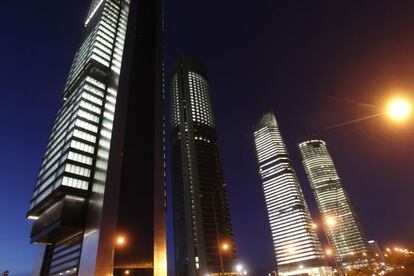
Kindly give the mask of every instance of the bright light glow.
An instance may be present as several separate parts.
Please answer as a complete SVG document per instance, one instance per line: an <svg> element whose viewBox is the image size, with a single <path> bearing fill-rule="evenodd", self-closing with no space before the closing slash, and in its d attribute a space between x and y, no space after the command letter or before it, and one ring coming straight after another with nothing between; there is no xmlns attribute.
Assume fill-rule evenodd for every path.
<svg viewBox="0 0 414 276"><path fill-rule="evenodd" d="M120 246L124 245L126 242L126 240L124 236L118 236L116 239L116 244Z"/></svg>
<svg viewBox="0 0 414 276"><path fill-rule="evenodd" d="M129 269L128 271L127 269L125 272L126 275L129 275L130 273Z"/></svg>
<svg viewBox="0 0 414 276"><path fill-rule="evenodd" d="M228 243L223 243L221 247L223 251L225 251L229 250L230 247Z"/></svg>
<svg viewBox="0 0 414 276"><path fill-rule="evenodd" d="M332 250L331 249L327 249L326 252L327 255L330 256L332 255Z"/></svg>
<svg viewBox="0 0 414 276"><path fill-rule="evenodd" d="M337 222L333 217L328 217L326 220L327 225L330 226L334 226L338 223Z"/></svg>
<svg viewBox="0 0 414 276"><path fill-rule="evenodd" d="M236 271L240 273L241 271L242 273L243 268L244 267L240 264L237 264L236 267Z"/></svg>
<svg viewBox="0 0 414 276"><path fill-rule="evenodd" d="M312 223L312 229L317 229L318 227L316 223Z"/></svg>
<svg viewBox="0 0 414 276"><path fill-rule="evenodd" d="M386 110L387 115L393 120L398 122L406 120L410 115L412 107L410 102L406 99L402 98L395 98L388 103Z"/></svg>
<svg viewBox="0 0 414 276"><path fill-rule="evenodd" d="M299 265L299 269L303 269L305 267L303 265Z"/></svg>
<svg viewBox="0 0 414 276"><path fill-rule="evenodd" d="M37 220L40 218L37 216L29 216L28 219L31 220Z"/></svg>

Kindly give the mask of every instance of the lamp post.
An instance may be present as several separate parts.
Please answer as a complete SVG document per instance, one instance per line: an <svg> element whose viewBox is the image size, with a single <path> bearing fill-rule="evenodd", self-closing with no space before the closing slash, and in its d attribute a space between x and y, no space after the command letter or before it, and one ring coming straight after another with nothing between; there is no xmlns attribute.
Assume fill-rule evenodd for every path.
<svg viewBox="0 0 414 276"><path fill-rule="evenodd" d="M211 194L213 206L214 219L216 234L217 242L217 246L219 255L220 267L220 271L224 276L224 268L222 252L223 251L229 250L229 246L231 246L227 243L223 243L223 245L221 245L220 235L219 230L217 218L216 206L215 201L215 194L227 185L225 184L222 185L217 187L211 192Z"/></svg>
<svg viewBox="0 0 414 276"><path fill-rule="evenodd" d="M115 249L117 246L120 247L124 246L126 243L126 239L124 235L117 235L115 239L114 244L112 250L112 259L113 267L112 272L113 270L114 272L115 264ZM128 269L125 274L129 274L130 273ZM112 273L113 276L113 272Z"/></svg>
<svg viewBox="0 0 414 276"><path fill-rule="evenodd" d="M326 239L330 246L330 248L325 250L324 252L326 256L332 256L333 258L336 270L342 275L342 266L339 265L336 258L336 252L333 246L331 245L330 240L328 236L327 227L331 228L336 226L338 222L337 221L334 216L330 216L323 219L322 219L321 223L322 227L322 231ZM312 228L316 230L318 229L318 225L316 223L312 223Z"/></svg>

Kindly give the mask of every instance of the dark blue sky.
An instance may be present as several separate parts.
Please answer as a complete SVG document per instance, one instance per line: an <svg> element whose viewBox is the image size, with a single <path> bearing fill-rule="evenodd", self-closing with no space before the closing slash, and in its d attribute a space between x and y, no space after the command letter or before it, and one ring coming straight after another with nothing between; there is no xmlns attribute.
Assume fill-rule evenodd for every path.
<svg viewBox="0 0 414 276"><path fill-rule="evenodd" d="M208 71L229 194L235 234L240 258L253 270L272 268L273 254L252 140L252 127L263 111L274 110L296 166L307 199L316 219L315 205L299 159L297 143L310 134L317 134L326 139L341 176L368 237L386 245L397 241L410 246L414 243L413 197L414 125L394 127L384 117L344 127L322 130L333 124L375 113L378 109L358 104L365 103L381 106L392 88L399 87L414 91L414 2L396 0L356 1L283 1L267 0L245 1L211 1L167 0L166 68L180 54L191 54L205 62ZM59 105L61 93L80 35L82 25L90 2L82 0L62 1L25 1L3 0L0 12L0 61L0 123L2 127L0 138L0 217L2 221L0 229L0 270L9 269L16 275L29 275L35 256L35 246L29 245L30 224L24 218L55 114Z"/></svg>

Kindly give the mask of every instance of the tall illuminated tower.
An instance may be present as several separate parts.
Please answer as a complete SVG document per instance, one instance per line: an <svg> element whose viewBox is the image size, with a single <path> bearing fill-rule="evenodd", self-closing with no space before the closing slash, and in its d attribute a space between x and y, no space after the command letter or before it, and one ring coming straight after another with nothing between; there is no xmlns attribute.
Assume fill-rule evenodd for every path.
<svg viewBox="0 0 414 276"><path fill-rule="evenodd" d="M344 189L340 178L337 172L333 161L329 153L325 142L321 140L310 140L299 144L299 148L302 156L304 166L320 212L322 216L324 227L330 244L335 252L337 262L346 267L358 266L368 264L372 254L371 249L361 227L356 214Z"/></svg>
<svg viewBox="0 0 414 276"><path fill-rule="evenodd" d="M171 84L172 141L173 191L174 219L175 259L176 275L181 276L230 275L234 270L236 254L225 184L220 157L207 76L203 67L199 62L191 58L186 57L178 60L173 69Z"/></svg>
<svg viewBox="0 0 414 276"><path fill-rule="evenodd" d="M63 94L63 101L57 115L45 153L27 216L34 221L31 234L32 243L41 244L42 253L32 275L80 275L84 276L123 275L128 270L129 275L151 275L166 276L166 250L163 125L163 81L162 58L163 10L161 0L93 0L85 22L83 36L72 65Z"/></svg>
<svg viewBox="0 0 414 276"><path fill-rule="evenodd" d="M255 143L260 175L262 180L266 204L276 257L277 267L279 275L331 275L331 270L326 264L320 242L314 229L311 217L294 169L289 156L287 148L283 140L275 117L273 113L265 113L255 127L254 138Z"/></svg>

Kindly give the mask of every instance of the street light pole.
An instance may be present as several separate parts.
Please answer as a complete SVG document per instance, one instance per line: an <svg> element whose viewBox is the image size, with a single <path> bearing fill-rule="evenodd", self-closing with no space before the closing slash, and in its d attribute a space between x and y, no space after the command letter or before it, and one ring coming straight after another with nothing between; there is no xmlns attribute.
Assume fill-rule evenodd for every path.
<svg viewBox="0 0 414 276"><path fill-rule="evenodd" d="M124 236L120 235L118 235L115 240L112 249L112 268L112 276L114 275L115 263L115 248L118 246L123 246L125 244L126 240ZM129 271L128 272L129 274Z"/></svg>
<svg viewBox="0 0 414 276"><path fill-rule="evenodd" d="M226 186L226 184L222 184L224 185L217 187L213 190L211 194L212 198L213 208L214 218L216 234L218 251L219 255L220 265L220 270L222 275L224 275L224 266L223 261L222 250L220 244L220 238L219 229L218 225L216 208L215 199L215 195L218 191Z"/></svg>

